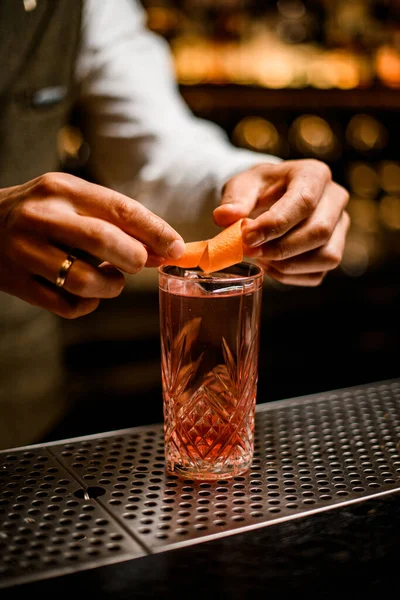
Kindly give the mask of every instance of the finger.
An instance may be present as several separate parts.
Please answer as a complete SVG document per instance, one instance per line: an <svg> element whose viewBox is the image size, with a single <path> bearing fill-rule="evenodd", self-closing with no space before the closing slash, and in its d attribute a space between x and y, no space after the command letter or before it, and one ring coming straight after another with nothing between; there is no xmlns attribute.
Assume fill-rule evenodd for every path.
<svg viewBox="0 0 400 600"><path fill-rule="evenodd" d="M141 270L147 261L147 253L144 245L114 225L104 220L92 217L78 215L72 210L70 205L63 201L53 202L42 202L39 209L35 207L35 215L25 215L18 223L19 230L32 231L33 225L36 236L41 236L53 241L54 245L61 245L68 248L73 247L78 248L97 258L101 261L107 261L123 271L133 274Z"/></svg>
<svg viewBox="0 0 400 600"><path fill-rule="evenodd" d="M85 251L103 261L108 262L125 272L135 274L142 270L147 260L147 252L143 244L125 233L112 224L100 219L92 217L82 217L71 214L64 218L61 229L57 230L57 241L69 247L76 247Z"/></svg>
<svg viewBox="0 0 400 600"><path fill-rule="evenodd" d="M332 180L329 168L323 163L309 160L294 162L288 174L288 180L287 189L283 196L272 205L270 209L258 217L245 228L244 235L244 241L250 247L259 245L282 236L301 222L310 217L317 206L327 185Z"/></svg>
<svg viewBox="0 0 400 600"><path fill-rule="evenodd" d="M315 287L320 285L326 275L326 272L314 273L299 274L295 275L287 274L282 273L270 266L266 266L261 263L259 265L264 271L266 275L283 284L288 285L310 287ZM260 261L255 261L258 263Z"/></svg>
<svg viewBox="0 0 400 600"><path fill-rule="evenodd" d="M220 206L215 209L213 213L213 217L216 224L222 227L226 227L240 219L249 216L256 206L259 198L263 194L266 184L260 171L255 169L247 171L236 176L229 180L224 187Z"/></svg>
<svg viewBox="0 0 400 600"><path fill-rule="evenodd" d="M47 280L40 280L33 277L27 271L19 270L18 279L12 289L9 290L12 294L29 303L49 311L61 317L69 319L74 319L88 314L94 311L98 306L100 301L96 298L80 298L62 290L60 291L56 290L53 285L48 283Z"/></svg>
<svg viewBox="0 0 400 600"><path fill-rule="evenodd" d="M95 298L84 298L73 295L63 290L59 293L46 285L46 282L37 281L37 287L32 289L33 303L38 305L48 310L61 317L68 319L74 319L89 314L97 309L101 299Z"/></svg>
<svg viewBox="0 0 400 600"><path fill-rule="evenodd" d="M286 188L287 175L293 165L293 161L286 161L278 164L266 163L260 164L231 178L225 185L222 192L221 204L213 213L216 224L224 227L241 218L249 217L255 218L271 206L277 200L281 197Z"/></svg>
<svg viewBox="0 0 400 600"><path fill-rule="evenodd" d="M265 244L257 248L262 251L262 257L270 260L284 260L307 252L325 245L330 239L343 213L344 208L348 201L348 194L346 190L340 186L332 182L327 186L323 195L312 216L290 231L286 234Z"/></svg>
<svg viewBox="0 0 400 600"><path fill-rule="evenodd" d="M98 268L77 258L69 269L64 283L63 289L75 295L86 298L110 298L118 296L124 287L124 278L121 272L114 267L106 264ZM34 275L45 279L51 283L55 283L62 264L66 257L66 253L57 248L50 246L35 238L14 238L11 243L9 249L13 260L20 266Z"/></svg>
<svg viewBox="0 0 400 600"><path fill-rule="evenodd" d="M145 265L146 267L151 268L156 268L160 266L166 262L165 259L156 254L152 253L151 251L147 249L148 255L147 261Z"/></svg>
<svg viewBox="0 0 400 600"><path fill-rule="evenodd" d="M77 259L73 264L68 273L63 289L75 295L86 298L114 298L121 294L124 288L125 280L123 274L112 265L106 265L96 268L85 262Z"/></svg>
<svg viewBox="0 0 400 600"><path fill-rule="evenodd" d="M292 275L315 273L332 270L336 268L341 262L344 250L346 237L350 222L347 213L343 213L328 243L315 250L308 252L287 260L277 261L268 261L268 266L283 274Z"/></svg>
<svg viewBox="0 0 400 600"><path fill-rule="evenodd" d="M70 176L65 177L61 174L57 174L56 182L49 183L53 196L73 199L77 211L81 216L94 217L108 222L150 247L156 253L165 257L178 258L182 255L185 249L183 239L169 224L146 208L140 203L111 189Z"/></svg>

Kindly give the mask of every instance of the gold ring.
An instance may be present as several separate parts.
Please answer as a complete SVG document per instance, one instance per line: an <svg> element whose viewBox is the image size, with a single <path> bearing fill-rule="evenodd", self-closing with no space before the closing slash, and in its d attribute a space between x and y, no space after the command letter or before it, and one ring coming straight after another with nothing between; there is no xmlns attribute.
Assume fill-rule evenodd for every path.
<svg viewBox="0 0 400 600"><path fill-rule="evenodd" d="M70 254L66 258L61 265L56 281L56 286L60 288L62 288L63 287L70 269L76 258L74 255Z"/></svg>

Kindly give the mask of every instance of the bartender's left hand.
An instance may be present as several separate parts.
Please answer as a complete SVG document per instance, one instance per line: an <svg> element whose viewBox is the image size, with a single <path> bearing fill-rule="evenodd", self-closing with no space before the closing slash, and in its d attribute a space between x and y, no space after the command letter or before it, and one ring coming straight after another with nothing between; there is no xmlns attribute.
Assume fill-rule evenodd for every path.
<svg viewBox="0 0 400 600"><path fill-rule="evenodd" d="M319 285L327 273L338 266L342 259L350 218L345 210L350 196L345 189L333 181L329 167L325 163L312 159L285 161L279 164L260 164L231 178L224 187L220 206L214 210L214 219L217 225L225 227L241 218L246 218L243 229L243 238L245 245L245 255L256 260L267 275L284 284L307 286Z"/></svg>

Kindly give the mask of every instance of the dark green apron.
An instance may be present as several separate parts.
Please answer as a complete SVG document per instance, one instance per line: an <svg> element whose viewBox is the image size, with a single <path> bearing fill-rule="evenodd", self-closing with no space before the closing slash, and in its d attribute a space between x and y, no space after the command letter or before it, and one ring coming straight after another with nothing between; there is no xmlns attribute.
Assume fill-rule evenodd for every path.
<svg viewBox="0 0 400 600"><path fill-rule="evenodd" d="M21 184L43 173L60 169L57 142L58 131L68 121L75 94L73 78L75 57L78 50L82 8L82 0L38 0L35 10L25 12L23 0L0 0L0 188ZM0 293L0 449L34 443L61 419L67 408L68 401L63 380L62 351L58 317L7 294Z"/></svg>

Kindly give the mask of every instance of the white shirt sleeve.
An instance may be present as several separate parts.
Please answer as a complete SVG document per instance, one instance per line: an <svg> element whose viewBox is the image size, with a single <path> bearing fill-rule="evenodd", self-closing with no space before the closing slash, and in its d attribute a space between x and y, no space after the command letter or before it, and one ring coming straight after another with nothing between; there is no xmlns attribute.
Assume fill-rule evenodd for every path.
<svg viewBox="0 0 400 600"><path fill-rule="evenodd" d="M261 162L280 162L277 157L236 148L231 144L224 131L211 122L196 118L180 96L174 73L170 50L165 40L146 29L144 8L138 2L130 0L85 0L82 27L82 42L76 66L76 76L80 92L80 102L85 114L85 131L91 151L90 166L99 182L138 200L173 225L187 241L208 236L213 232L212 210L218 205L222 186L232 175Z"/></svg>

